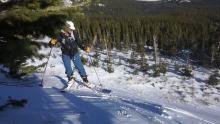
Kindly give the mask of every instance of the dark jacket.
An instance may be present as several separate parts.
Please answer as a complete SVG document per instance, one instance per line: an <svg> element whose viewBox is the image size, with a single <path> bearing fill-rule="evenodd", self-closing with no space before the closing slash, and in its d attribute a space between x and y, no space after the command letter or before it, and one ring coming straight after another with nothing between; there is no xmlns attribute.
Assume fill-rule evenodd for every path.
<svg viewBox="0 0 220 124"><path fill-rule="evenodd" d="M83 50L84 50L84 46L81 41L77 32L75 31L73 31L73 35L74 37L64 35L63 33L60 33L57 38L58 42L60 43L61 47L62 54L68 55L71 56L75 55L78 51L78 47L82 49Z"/></svg>

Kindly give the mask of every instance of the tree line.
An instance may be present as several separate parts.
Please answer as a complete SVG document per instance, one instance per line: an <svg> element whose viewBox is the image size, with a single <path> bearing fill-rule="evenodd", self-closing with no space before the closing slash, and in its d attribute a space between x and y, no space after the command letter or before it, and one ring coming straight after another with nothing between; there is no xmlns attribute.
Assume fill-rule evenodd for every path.
<svg viewBox="0 0 220 124"><path fill-rule="evenodd" d="M192 51L191 58L196 61L200 64L204 64L208 65L219 66L220 62L220 55L219 51L220 43L220 23L217 19L215 20L210 17L205 18L201 17L192 17L178 16L180 17L166 15L168 16L158 16L136 17L88 17L78 18L76 17L73 19L77 25L78 30L82 39L89 44L93 44L98 48L105 49L107 43L108 49L116 48L120 50L125 49L132 49L137 52L141 53L145 52L144 45L153 46L154 40L153 36L156 36L158 41L158 46L161 52L165 53L167 55L173 55L177 54L180 50L188 50ZM94 41L94 37L97 37L95 43ZM219 19L219 15L214 17Z"/></svg>

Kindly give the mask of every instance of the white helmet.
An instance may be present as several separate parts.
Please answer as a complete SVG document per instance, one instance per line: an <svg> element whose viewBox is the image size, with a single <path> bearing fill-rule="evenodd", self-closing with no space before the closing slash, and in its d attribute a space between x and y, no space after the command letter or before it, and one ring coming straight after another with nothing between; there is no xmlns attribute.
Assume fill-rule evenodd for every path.
<svg viewBox="0 0 220 124"><path fill-rule="evenodd" d="M75 30L75 27L73 22L71 21L66 21L66 25L69 29L74 30Z"/></svg>

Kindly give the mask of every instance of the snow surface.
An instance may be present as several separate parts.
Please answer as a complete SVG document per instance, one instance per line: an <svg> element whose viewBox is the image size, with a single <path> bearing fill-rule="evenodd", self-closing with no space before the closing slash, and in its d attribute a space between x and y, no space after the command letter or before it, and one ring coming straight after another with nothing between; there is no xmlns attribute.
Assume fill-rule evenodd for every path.
<svg viewBox="0 0 220 124"><path fill-rule="evenodd" d="M101 67L97 68L85 66L90 82L97 84L99 83L95 72L96 70L103 86L104 87L112 90L112 94L97 94L89 89L81 86L77 83L71 88L71 92L65 93L60 93L59 89L63 87L67 80L61 57L61 52L59 48L54 48L46 72L44 82L44 87L42 88L37 85L41 80L42 74L36 73L24 79L28 83L33 83L34 87L29 87L29 85L20 85L19 87L0 85L0 105L6 101L8 96L10 96L15 99L27 99L28 101L27 105L23 108L9 108L2 112L0 112L0 124L83 124L220 124L220 93L219 89L206 86L204 82L206 81L211 73L211 70L200 67L198 67L193 70L194 76L193 78L185 79L174 72L171 60L166 59L171 63L167 74L156 78L142 73L141 72L137 75L132 74L132 69L128 67L126 60L121 62L122 65L114 64L114 73L109 73L105 70L104 63L100 62ZM118 63L120 57L129 58L131 51L121 52L116 50L112 51L114 63ZM0 81L11 83L17 81L0 75ZM46 61L45 59L32 62L30 60L28 64L39 65ZM41 53L48 54L50 48L42 48ZM105 51L101 51L101 61L106 57ZM151 55L147 56L149 64L153 64L152 58ZM75 74L77 80L81 80L77 72ZM90 58L86 54L82 52L83 56Z"/></svg>

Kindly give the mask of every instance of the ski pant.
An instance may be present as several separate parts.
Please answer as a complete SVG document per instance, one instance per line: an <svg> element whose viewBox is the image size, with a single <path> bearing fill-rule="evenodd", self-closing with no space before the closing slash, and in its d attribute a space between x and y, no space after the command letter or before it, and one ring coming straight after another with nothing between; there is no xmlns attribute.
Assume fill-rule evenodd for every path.
<svg viewBox="0 0 220 124"><path fill-rule="evenodd" d="M67 74L68 79L70 79L73 74L73 70L74 71L71 65L71 60L78 71L81 77L87 77L85 70L80 57L79 53L76 53L76 54L72 56L67 56L69 55L62 54L62 58L64 65L65 69L65 73Z"/></svg>

